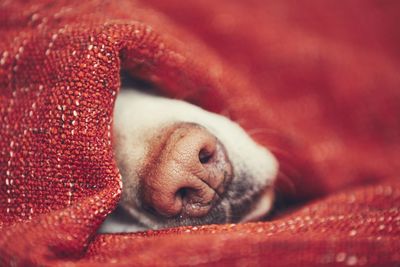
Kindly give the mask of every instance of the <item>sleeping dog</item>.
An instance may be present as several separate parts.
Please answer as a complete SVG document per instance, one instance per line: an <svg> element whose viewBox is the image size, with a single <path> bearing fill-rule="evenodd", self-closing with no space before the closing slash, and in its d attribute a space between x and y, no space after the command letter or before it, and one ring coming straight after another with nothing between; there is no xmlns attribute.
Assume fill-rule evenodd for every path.
<svg viewBox="0 0 400 267"><path fill-rule="evenodd" d="M181 100L168 99L128 88L124 88L119 94L115 103L113 132L115 157L122 177L123 185L122 196L118 208L109 216L101 227L100 232L132 232L147 229L158 229L183 225L192 225L249 221L259 219L270 210L273 200L273 183L276 177L278 168L277 160L267 149L254 142L251 138L239 125L225 117L205 110Z"/></svg>

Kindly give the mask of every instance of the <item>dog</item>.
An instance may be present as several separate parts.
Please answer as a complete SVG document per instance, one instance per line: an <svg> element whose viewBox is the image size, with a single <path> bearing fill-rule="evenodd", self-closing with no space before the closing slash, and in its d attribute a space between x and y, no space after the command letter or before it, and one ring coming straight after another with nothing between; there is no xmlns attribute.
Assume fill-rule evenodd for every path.
<svg viewBox="0 0 400 267"><path fill-rule="evenodd" d="M166 98L132 88L122 88L115 103L113 129L113 145L116 162L122 177L123 190L121 199L117 209L107 217L100 229L101 233L134 232L149 229L159 229L180 226L245 222L260 219L270 211L274 198L273 185L278 172L278 162L269 150L256 143L238 124L223 116L209 112L199 107L180 100Z"/></svg>

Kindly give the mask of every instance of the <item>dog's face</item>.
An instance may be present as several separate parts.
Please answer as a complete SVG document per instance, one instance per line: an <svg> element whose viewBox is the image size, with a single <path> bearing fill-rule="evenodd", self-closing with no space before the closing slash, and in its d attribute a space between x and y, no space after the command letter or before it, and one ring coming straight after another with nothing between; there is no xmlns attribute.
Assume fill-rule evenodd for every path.
<svg viewBox="0 0 400 267"><path fill-rule="evenodd" d="M117 98L114 114L114 149L118 167L121 173L123 182L123 190L120 207L139 224L147 228L155 229L183 225L193 225L217 223L238 222L257 219L267 213L271 206L273 198L273 191L272 187L278 168L276 159L268 150L255 143L240 126L226 118L182 101L163 98L132 90L124 89Z"/></svg>

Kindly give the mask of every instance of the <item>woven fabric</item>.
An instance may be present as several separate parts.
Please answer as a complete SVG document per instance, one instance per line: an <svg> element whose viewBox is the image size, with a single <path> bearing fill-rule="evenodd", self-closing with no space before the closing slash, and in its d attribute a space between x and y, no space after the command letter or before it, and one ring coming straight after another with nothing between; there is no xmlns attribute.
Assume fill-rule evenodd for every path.
<svg viewBox="0 0 400 267"><path fill-rule="evenodd" d="M399 1L317 1L212 0L198 1L159 0L135 1L4 1L0 4L0 266L146 266L162 265L275 266L396 266L400 264L400 38L398 16L400 5ZM212 111L224 114L239 122L256 141L270 149L279 160L280 172L276 189L281 206L268 221L255 223L185 227L133 234L96 234L98 227L116 205L121 193L121 179L112 154L112 117L114 101L119 89L121 72L152 83L165 95L185 99Z"/></svg>

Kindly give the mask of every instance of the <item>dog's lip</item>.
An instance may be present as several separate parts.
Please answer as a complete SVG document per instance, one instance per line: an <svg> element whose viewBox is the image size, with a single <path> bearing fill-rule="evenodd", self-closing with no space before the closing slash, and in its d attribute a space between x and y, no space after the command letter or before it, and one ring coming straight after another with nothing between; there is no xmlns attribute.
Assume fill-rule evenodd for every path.
<svg viewBox="0 0 400 267"><path fill-rule="evenodd" d="M274 190L273 185L270 185L265 187L263 191L261 191L260 195L257 200L252 206L252 210L243 217L239 222L241 223L260 220L261 219L266 215L271 208L273 204L274 200Z"/></svg>
<svg viewBox="0 0 400 267"><path fill-rule="evenodd" d="M180 218L186 218L191 217L189 218L198 217L203 217L207 215L214 207L218 205L219 200L221 199L220 197L214 189L214 195L212 200L207 203L196 202L194 203L184 203L182 211L178 216ZM198 214L203 214L206 213L206 215L198 216L195 215Z"/></svg>

